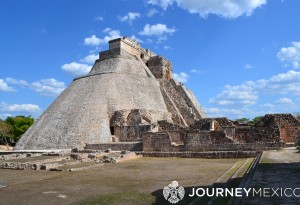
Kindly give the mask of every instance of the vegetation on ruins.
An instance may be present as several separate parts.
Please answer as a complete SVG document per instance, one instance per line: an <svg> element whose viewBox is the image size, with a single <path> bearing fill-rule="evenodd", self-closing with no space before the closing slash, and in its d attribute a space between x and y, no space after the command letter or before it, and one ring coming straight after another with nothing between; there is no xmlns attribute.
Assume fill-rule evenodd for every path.
<svg viewBox="0 0 300 205"><path fill-rule="evenodd" d="M24 117L26 116L17 116L13 117L7 117L4 121L0 119L0 143L2 143L6 145L10 145L16 143L27 130L34 122L34 118L33 118L30 116Z"/></svg>
<svg viewBox="0 0 300 205"><path fill-rule="evenodd" d="M248 118L240 118L235 120L236 122L243 123L251 125L254 125L260 122L263 117L264 116L258 116L256 117L251 120Z"/></svg>

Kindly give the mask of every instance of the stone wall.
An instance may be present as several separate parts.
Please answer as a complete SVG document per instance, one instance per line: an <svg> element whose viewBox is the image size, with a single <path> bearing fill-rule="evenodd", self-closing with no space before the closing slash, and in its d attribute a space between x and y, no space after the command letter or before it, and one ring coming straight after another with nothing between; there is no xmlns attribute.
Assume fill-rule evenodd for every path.
<svg viewBox="0 0 300 205"><path fill-rule="evenodd" d="M164 58L161 56L154 56L149 59L146 64L156 78L171 79L172 79L172 63L168 60Z"/></svg>
<svg viewBox="0 0 300 205"><path fill-rule="evenodd" d="M129 151L141 151L143 150L143 146L142 142L125 142L123 143L109 143L91 144L87 144L86 143L85 150L106 150L110 149L114 151L126 150Z"/></svg>
<svg viewBox="0 0 300 205"><path fill-rule="evenodd" d="M138 154L142 154L145 157L171 157L190 158L208 158L212 159L223 158L251 158L255 157L260 153L256 151L219 151L215 152L143 152Z"/></svg>
<svg viewBox="0 0 300 205"><path fill-rule="evenodd" d="M192 152L215 151L258 151L270 149L280 149L285 144L278 142L264 142L254 141L246 143L233 143L233 141L227 137L220 131L202 131L198 132L176 131L169 131L171 132L145 133L143 135L143 150L146 152L179 152L188 151Z"/></svg>

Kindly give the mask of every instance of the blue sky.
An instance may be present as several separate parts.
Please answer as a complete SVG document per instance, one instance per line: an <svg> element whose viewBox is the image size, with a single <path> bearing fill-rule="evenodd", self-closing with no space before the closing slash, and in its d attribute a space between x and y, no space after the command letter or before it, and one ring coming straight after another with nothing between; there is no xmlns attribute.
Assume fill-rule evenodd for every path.
<svg viewBox="0 0 300 205"><path fill-rule="evenodd" d="M87 74L99 52L107 49L107 41L120 36L128 36L136 39L143 47L148 48L172 61L174 76L194 92L209 117L224 116L234 119L242 117L251 118L268 113L299 112L300 92L300 29L299 25L300 13L300 0L294 0L184 0L42 0L0 0L0 118L5 118L10 115L31 115L37 118L72 81L75 76Z"/></svg>

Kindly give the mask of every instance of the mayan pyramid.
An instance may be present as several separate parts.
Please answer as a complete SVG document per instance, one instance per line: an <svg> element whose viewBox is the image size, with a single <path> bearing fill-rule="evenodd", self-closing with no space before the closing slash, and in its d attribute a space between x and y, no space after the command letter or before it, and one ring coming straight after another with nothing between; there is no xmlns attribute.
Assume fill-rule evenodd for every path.
<svg viewBox="0 0 300 205"><path fill-rule="evenodd" d="M172 66L171 62L161 56L156 55L148 49L142 48L139 43L126 37L109 41L109 50L100 52L99 56L88 75L75 78L66 90L58 97L21 138L17 144L15 150L57 149L82 148L87 144L135 141L141 141L141 133L148 131L155 131L159 129L158 122L163 121L186 127L194 123L195 120L205 117L204 111L191 91L186 88L183 84L172 79Z"/></svg>

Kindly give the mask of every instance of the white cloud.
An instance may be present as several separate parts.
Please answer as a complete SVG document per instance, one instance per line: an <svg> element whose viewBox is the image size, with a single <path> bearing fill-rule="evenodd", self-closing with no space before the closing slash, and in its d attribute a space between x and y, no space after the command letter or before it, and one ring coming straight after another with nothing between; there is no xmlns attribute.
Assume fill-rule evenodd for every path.
<svg viewBox="0 0 300 205"><path fill-rule="evenodd" d="M146 24L143 29L143 31L140 31L139 34L149 36L161 36L165 34L171 34L175 32L176 30L173 28L169 28L164 24L157 23L159 24L152 25Z"/></svg>
<svg viewBox="0 0 300 205"><path fill-rule="evenodd" d="M28 86L29 84L27 81L23 80L18 80L14 78L8 77L4 79L6 80L5 81L10 84L20 85L24 86Z"/></svg>
<svg viewBox="0 0 300 205"><path fill-rule="evenodd" d="M241 110L235 109L219 108L205 108L206 113L208 117L225 117L230 115L241 116L243 115L243 111Z"/></svg>
<svg viewBox="0 0 300 205"><path fill-rule="evenodd" d="M173 78L178 81L183 83L187 82L187 81L189 77L186 73L182 72L178 74L177 73L173 73Z"/></svg>
<svg viewBox="0 0 300 205"><path fill-rule="evenodd" d="M281 98L276 101L276 102L280 104L295 105L295 104L292 99L288 98L284 97L286 98Z"/></svg>
<svg viewBox="0 0 300 205"><path fill-rule="evenodd" d="M16 91L16 90L9 86L8 86L7 82L6 82L2 79L0 79L0 91L11 92L12 91Z"/></svg>
<svg viewBox="0 0 300 205"><path fill-rule="evenodd" d="M157 5L165 9L166 9L176 1L177 6L189 11L191 13L198 13L201 17L206 17L210 14L214 14L226 18L233 19L245 14L249 16L253 13L254 10L267 3L267 0L228 0L224 1L220 0L148 0L148 4Z"/></svg>
<svg viewBox="0 0 300 205"><path fill-rule="evenodd" d="M51 96L55 96L61 93L66 87L64 82L58 81L56 79L52 78L48 79L44 79L31 83L31 89L32 89L36 92L42 95Z"/></svg>
<svg viewBox="0 0 300 205"><path fill-rule="evenodd" d="M212 103L220 105L250 105L255 104L258 98L257 94L253 87L253 82L249 81L244 84L237 86L226 85L224 90L214 98L210 99L210 103Z"/></svg>
<svg viewBox="0 0 300 205"><path fill-rule="evenodd" d="M169 46L164 45L166 46L162 47L166 50L170 50L172 48Z"/></svg>
<svg viewBox="0 0 300 205"><path fill-rule="evenodd" d="M147 14L148 17L152 17L153 16L157 13L159 12L155 9L153 8L149 10Z"/></svg>
<svg viewBox="0 0 300 205"><path fill-rule="evenodd" d="M93 64L98 58L99 60L99 56L95 54L91 54L87 56L80 60L81 62L89 64Z"/></svg>
<svg viewBox="0 0 300 205"><path fill-rule="evenodd" d="M68 72L76 76L88 74L91 69L93 67L86 64L83 64L75 62L72 62L68 64L64 64L61 68L63 68L61 69Z"/></svg>
<svg viewBox="0 0 300 205"><path fill-rule="evenodd" d="M272 104L270 103L266 103L259 106L262 107L270 109L274 109L276 107Z"/></svg>
<svg viewBox="0 0 300 205"><path fill-rule="evenodd" d="M136 35L132 35L130 38L138 42L139 43L143 43L143 41L135 36Z"/></svg>
<svg viewBox="0 0 300 205"><path fill-rule="evenodd" d="M32 113L37 112L41 110L38 105L32 104L10 104L3 102L1 102L0 105L0 110L3 112L25 112Z"/></svg>
<svg viewBox="0 0 300 205"><path fill-rule="evenodd" d="M104 21L104 18L101 16L97 16L95 19L95 21Z"/></svg>
<svg viewBox="0 0 300 205"><path fill-rule="evenodd" d="M284 47L279 50L281 51L277 53L277 56L281 62L285 63L286 68L287 67L291 66L296 69L300 67L300 42L292 42L292 46L290 47Z"/></svg>
<svg viewBox="0 0 300 205"><path fill-rule="evenodd" d="M167 8L169 5L173 4L174 0L148 0L147 3L150 4L154 5L158 5L164 9L168 9Z"/></svg>
<svg viewBox="0 0 300 205"><path fill-rule="evenodd" d="M246 63L244 67L245 70L248 70L253 68L253 66L251 64L247 63Z"/></svg>
<svg viewBox="0 0 300 205"><path fill-rule="evenodd" d="M121 37L120 32L119 30L113 30L110 28L105 28L103 31L103 33L107 33L109 35L104 36L103 38L99 38L95 35L93 35L90 37L84 39L84 45L93 46L99 46L101 44L107 44L110 40L114 39L119 38Z"/></svg>
<svg viewBox="0 0 300 205"><path fill-rule="evenodd" d="M189 72L196 73L202 73L203 71L199 69L193 69Z"/></svg>
<svg viewBox="0 0 300 205"><path fill-rule="evenodd" d="M128 12L128 14L124 16L119 16L118 19L119 17L119 21L124 22L131 23L138 18L142 17L141 16L141 14L136 12Z"/></svg>
<svg viewBox="0 0 300 205"><path fill-rule="evenodd" d="M96 38L96 35L92 35L91 37L88 37L84 39L84 45L92 46L96 46L100 44L101 42L101 38L100 40L97 36Z"/></svg>
<svg viewBox="0 0 300 205"><path fill-rule="evenodd" d="M255 81L248 81L240 85L235 86L227 85L225 86L223 91L215 97L210 99L210 103L221 105L239 105L246 106L256 104L260 94L264 93L269 95L274 94L287 94L294 95L298 97L300 96L300 73L292 70L285 73L275 75L268 79L263 79ZM282 103L284 99L287 103L287 99L283 98L282 97L281 101Z"/></svg>

